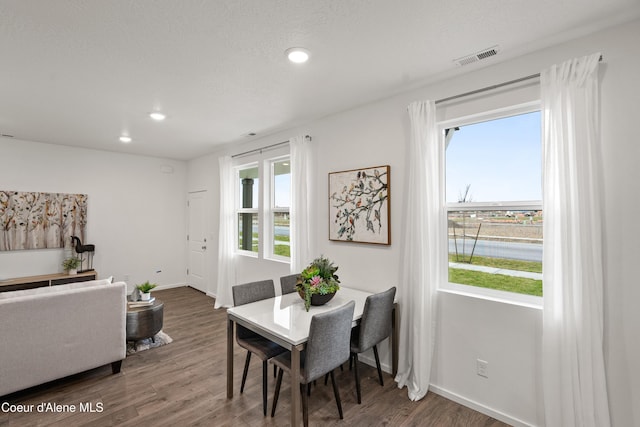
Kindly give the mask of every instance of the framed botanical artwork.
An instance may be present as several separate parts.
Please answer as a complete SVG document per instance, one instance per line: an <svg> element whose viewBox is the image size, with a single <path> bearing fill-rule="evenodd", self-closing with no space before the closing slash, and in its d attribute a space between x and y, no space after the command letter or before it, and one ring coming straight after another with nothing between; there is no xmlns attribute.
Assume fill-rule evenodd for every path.
<svg viewBox="0 0 640 427"><path fill-rule="evenodd" d="M391 245L390 218L390 165L380 166L329 173L329 239L335 241L355 242L387 245Z"/></svg>

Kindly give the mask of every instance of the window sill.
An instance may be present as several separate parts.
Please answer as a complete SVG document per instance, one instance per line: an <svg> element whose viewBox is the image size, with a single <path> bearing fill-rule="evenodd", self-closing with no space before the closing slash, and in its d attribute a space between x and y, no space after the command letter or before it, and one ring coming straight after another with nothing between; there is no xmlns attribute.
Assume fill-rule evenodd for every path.
<svg viewBox="0 0 640 427"><path fill-rule="evenodd" d="M543 310L543 298L535 296L502 291L452 283L448 283L444 286L439 288L438 292L453 294L490 301L514 305L524 307Z"/></svg>
<svg viewBox="0 0 640 427"><path fill-rule="evenodd" d="M238 250L234 253L237 255L246 257L251 258L258 258L258 253L254 252L241 250Z"/></svg>
<svg viewBox="0 0 640 427"><path fill-rule="evenodd" d="M280 258L270 257L266 257L265 260L270 261L276 262L284 264L290 264L290 259L288 258Z"/></svg>
<svg viewBox="0 0 640 427"><path fill-rule="evenodd" d="M267 257L261 258L258 253L254 252L239 250L235 252L235 255L244 257L248 258L259 259L263 261L275 262L277 263L286 264L290 264L290 259L288 258L277 258Z"/></svg>

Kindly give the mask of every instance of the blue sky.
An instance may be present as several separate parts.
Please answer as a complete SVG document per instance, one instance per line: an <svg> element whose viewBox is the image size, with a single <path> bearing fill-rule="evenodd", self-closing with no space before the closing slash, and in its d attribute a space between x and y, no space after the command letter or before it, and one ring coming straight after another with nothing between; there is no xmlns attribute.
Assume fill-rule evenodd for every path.
<svg viewBox="0 0 640 427"><path fill-rule="evenodd" d="M541 136L540 111L460 127L455 133L446 152L446 202L457 202L469 183L472 202L542 200L541 164Z"/></svg>
<svg viewBox="0 0 640 427"><path fill-rule="evenodd" d="M275 182L275 207L290 207L290 178L291 176L289 172L288 174L277 175L276 174L274 178Z"/></svg>

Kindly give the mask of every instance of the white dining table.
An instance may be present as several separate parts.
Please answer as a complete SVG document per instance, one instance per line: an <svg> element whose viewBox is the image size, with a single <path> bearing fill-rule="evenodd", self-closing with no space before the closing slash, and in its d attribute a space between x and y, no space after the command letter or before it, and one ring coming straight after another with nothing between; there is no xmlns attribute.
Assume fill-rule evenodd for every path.
<svg viewBox="0 0 640 427"><path fill-rule="evenodd" d="M239 324L277 343L283 347L291 351L291 426L298 426L301 420L300 407L299 373L300 367L300 354L308 339L312 315L332 310L343 305L352 300L355 302L353 325L357 324L362 315L366 298L372 293L342 286L336 294L327 304L320 306L311 306L308 313L305 309L303 299L295 292L227 309L227 396L230 400L233 396L234 324ZM393 374L395 375L397 363L397 334L395 330L397 323L395 316L398 310L394 310L392 333L392 354Z"/></svg>

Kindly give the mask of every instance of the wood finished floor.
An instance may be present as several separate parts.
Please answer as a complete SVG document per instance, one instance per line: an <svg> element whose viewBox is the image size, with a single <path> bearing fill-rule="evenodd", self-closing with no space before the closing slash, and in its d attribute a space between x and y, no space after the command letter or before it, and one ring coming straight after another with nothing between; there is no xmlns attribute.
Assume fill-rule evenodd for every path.
<svg viewBox="0 0 640 427"><path fill-rule="evenodd" d="M157 291L153 294L164 302L164 331L174 339L172 344L128 356L123 363L121 374L112 375L109 365L4 397L2 401L18 404L54 403L79 407L79 403L103 404L103 412L19 413L0 413L0 426L283 426L289 424L289 386L285 377L275 417L263 417L261 393L261 363L253 359L244 393L239 395L239 384L246 353L236 346L234 365L235 395L230 401L226 397L226 311L213 309L213 300L192 288L185 287ZM362 405L356 403L354 378L347 366L343 372L336 372L344 409L344 420L339 419L331 386L320 382L313 388L309 406L310 426L476 426L497 427L505 424L432 393L419 402L409 402L406 389L398 389L391 376L385 373L385 387L378 385L376 369L361 364ZM270 412L275 379L270 374L268 403Z"/></svg>

